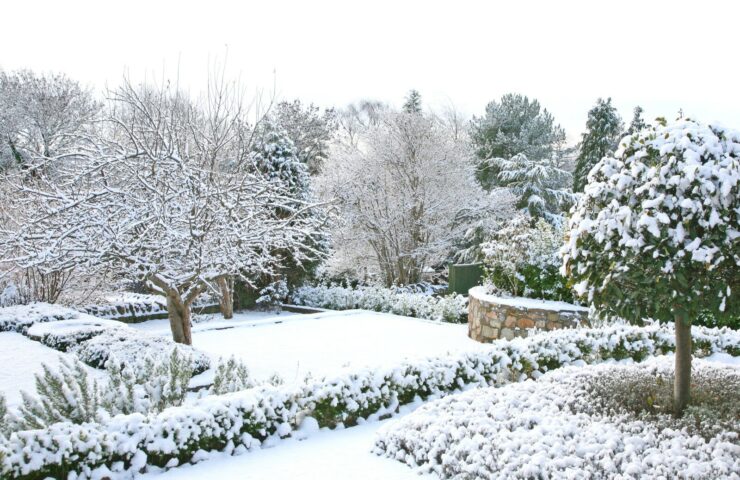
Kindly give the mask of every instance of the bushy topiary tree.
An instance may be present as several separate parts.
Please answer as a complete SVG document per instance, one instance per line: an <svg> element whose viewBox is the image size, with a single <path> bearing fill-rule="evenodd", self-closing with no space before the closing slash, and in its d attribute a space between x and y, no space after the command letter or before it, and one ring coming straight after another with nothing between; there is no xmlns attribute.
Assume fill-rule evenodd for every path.
<svg viewBox="0 0 740 480"><path fill-rule="evenodd" d="M575 292L593 303L604 315L614 315L636 322L646 318L675 322L676 352L674 395L675 413L681 414L689 399L691 367L691 322L704 309L719 317L732 315L740 306L737 293L740 285L740 132L685 119L669 125L664 121L623 139L613 157L604 157L592 170L582 196L573 210L569 225L569 241L563 249L564 273L573 279Z"/></svg>

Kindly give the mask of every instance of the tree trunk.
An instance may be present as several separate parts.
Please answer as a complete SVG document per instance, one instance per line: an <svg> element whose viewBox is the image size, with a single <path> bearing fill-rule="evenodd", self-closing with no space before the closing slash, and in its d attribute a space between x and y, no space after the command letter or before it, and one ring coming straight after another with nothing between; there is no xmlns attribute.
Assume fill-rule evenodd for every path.
<svg viewBox="0 0 740 480"><path fill-rule="evenodd" d="M677 417L682 415L689 401L690 397L691 364L692 356L691 322L686 313L677 313L674 315L675 327L675 341L676 345L675 358L674 402L674 413Z"/></svg>
<svg viewBox="0 0 740 480"><path fill-rule="evenodd" d="M233 288L234 282L232 277L221 277L217 281L220 292L219 302L221 312L225 320L233 318Z"/></svg>
<svg viewBox="0 0 740 480"><path fill-rule="evenodd" d="M190 305L183 302L181 298L173 294L166 296L167 300L168 315L174 342L188 345L192 345L192 337L190 320L191 318L191 310Z"/></svg>

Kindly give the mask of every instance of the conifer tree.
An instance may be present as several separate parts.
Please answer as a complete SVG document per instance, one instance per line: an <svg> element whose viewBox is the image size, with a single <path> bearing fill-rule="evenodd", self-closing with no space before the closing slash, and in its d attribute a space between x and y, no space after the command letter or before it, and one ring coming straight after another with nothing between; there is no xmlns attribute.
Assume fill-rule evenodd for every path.
<svg viewBox="0 0 740 480"><path fill-rule="evenodd" d="M488 190L501 184L499 159L510 159L521 153L531 161L549 160L561 153L566 139L565 131L556 123L551 113L541 107L538 101L519 94L506 94L498 101L492 101L486 107L485 115L481 117L474 117L471 123L471 138L478 160L476 176L483 187Z"/></svg>
<svg viewBox="0 0 740 480"><path fill-rule="evenodd" d="M629 126L626 132L627 135L631 135L640 131L647 127L647 125L642 117L643 108L639 106L636 106L633 111L633 117Z"/></svg>
<svg viewBox="0 0 740 480"><path fill-rule="evenodd" d="M407 113L417 114L422 112L422 108L421 97L420 93L416 90L412 89L409 93L403 106L403 111Z"/></svg>
<svg viewBox="0 0 740 480"><path fill-rule="evenodd" d="M599 98L596 104L589 112L586 126L587 130L582 137L573 177L573 192L581 192L586 184L588 174L592 167L604 157L615 150L622 134L622 121L616 109L611 103L611 98L604 99Z"/></svg>

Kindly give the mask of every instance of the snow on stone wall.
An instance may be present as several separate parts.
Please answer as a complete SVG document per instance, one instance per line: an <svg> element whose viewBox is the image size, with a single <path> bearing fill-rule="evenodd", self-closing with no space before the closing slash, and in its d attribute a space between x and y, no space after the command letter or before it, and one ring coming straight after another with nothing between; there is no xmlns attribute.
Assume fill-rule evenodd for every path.
<svg viewBox="0 0 740 480"><path fill-rule="evenodd" d="M486 343L499 338L511 339L515 337L526 337L532 329L545 330L551 330L563 328L570 328L583 324L588 324L588 309L563 302L549 301L521 298L503 298L487 294L485 287L474 287L469 292L468 319L468 336L477 341Z"/></svg>

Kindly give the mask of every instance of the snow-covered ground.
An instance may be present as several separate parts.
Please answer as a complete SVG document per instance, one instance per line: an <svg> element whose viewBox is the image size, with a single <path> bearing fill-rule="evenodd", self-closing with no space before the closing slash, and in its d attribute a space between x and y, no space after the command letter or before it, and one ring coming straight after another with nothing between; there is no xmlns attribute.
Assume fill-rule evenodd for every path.
<svg viewBox="0 0 740 480"><path fill-rule="evenodd" d="M12 407L21 404L21 389L35 395L35 374L43 372L42 367L44 363L55 368L59 363L59 359L63 356L73 357L45 346L18 333L10 332L0 332L0 384L0 390L6 397L8 405ZM99 371L91 368L88 370L95 375L99 375Z"/></svg>
<svg viewBox="0 0 740 480"><path fill-rule="evenodd" d="M244 361L256 379L266 379L276 372L287 382L301 380L310 372L314 377L334 374L344 367L383 366L396 365L405 358L435 356L459 350L471 350L482 346L468 338L466 325L443 323L365 311L352 310L312 314L266 314L262 312L237 313L232 321L219 318L194 324L193 346L216 357L236 356ZM131 326L156 334L169 335L169 327L165 320L156 320Z"/></svg>

